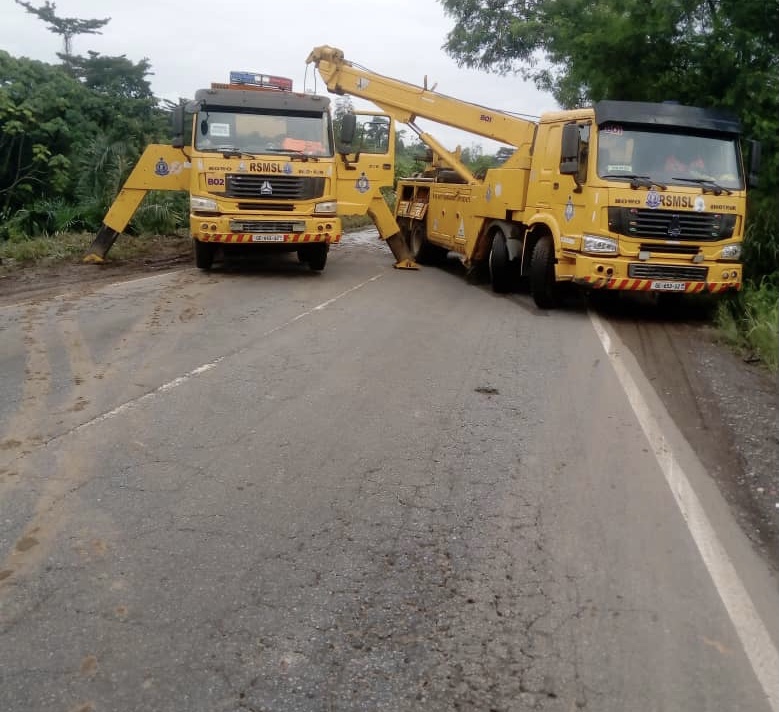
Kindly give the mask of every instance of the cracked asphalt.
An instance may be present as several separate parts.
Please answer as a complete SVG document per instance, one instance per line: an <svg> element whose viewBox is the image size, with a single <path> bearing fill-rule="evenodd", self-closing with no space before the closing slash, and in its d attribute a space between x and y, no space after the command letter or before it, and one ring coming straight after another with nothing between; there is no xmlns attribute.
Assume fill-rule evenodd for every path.
<svg viewBox="0 0 779 712"><path fill-rule="evenodd" d="M223 268L207 276L189 269L0 308L0 632L0 707L4 712L233 711L471 710L476 711L772 710L586 313L538 311L527 296L503 299L445 270L427 270L425 277L393 270L384 246L354 242L333 250L325 273L315 274L289 260L261 262L250 269ZM778 595L770 572L703 483L702 495L761 612L775 611Z"/></svg>

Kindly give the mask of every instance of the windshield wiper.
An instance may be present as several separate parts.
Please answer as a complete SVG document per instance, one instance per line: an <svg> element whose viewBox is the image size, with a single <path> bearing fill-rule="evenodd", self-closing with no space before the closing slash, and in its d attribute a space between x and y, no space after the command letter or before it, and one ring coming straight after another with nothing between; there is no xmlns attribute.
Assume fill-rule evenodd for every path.
<svg viewBox="0 0 779 712"><path fill-rule="evenodd" d="M651 176L634 174L607 174L600 177L605 178L616 178L629 179L631 189L637 189L640 187L645 187L649 188L656 186L663 190L667 190L667 185L651 178Z"/></svg>
<svg viewBox="0 0 779 712"><path fill-rule="evenodd" d="M250 153L242 151L236 147L229 145L222 146L217 146L215 150L222 153L223 157L226 158L235 157L240 158L244 157L252 159L256 159L256 156Z"/></svg>
<svg viewBox="0 0 779 712"><path fill-rule="evenodd" d="M293 160L309 161L308 160L318 161L319 158L301 151L292 149L276 148L267 148L262 151L268 153L282 153L289 156Z"/></svg>
<svg viewBox="0 0 779 712"><path fill-rule="evenodd" d="M713 179L699 178L672 177L673 180L695 183L701 185L703 193L708 189L715 195L719 195L724 192L728 195L732 195L732 191L716 183Z"/></svg>

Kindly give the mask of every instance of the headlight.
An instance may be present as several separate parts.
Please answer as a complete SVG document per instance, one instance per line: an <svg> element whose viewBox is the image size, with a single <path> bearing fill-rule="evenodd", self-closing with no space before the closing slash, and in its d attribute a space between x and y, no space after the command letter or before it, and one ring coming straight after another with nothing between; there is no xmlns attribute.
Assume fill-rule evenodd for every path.
<svg viewBox="0 0 779 712"><path fill-rule="evenodd" d="M582 236L582 250L587 253L608 254L617 254L618 250L618 243L616 239L586 234Z"/></svg>
<svg viewBox="0 0 779 712"><path fill-rule="evenodd" d="M337 210L337 201L326 201L325 202L321 202L315 205L314 213L318 214L335 214Z"/></svg>
<svg viewBox="0 0 779 712"><path fill-rule="evenodd" d="M217 211L217 203L215 199L196 196L190 196L190 206L192 211Z"/></svg>
<svg viewBox="0 0 779 712"><path fill-rule="evenodd" d="M726 245L721 252L721 259L736 260L740 259L742 251L742 246L739 242L739 244Z"/></svg>

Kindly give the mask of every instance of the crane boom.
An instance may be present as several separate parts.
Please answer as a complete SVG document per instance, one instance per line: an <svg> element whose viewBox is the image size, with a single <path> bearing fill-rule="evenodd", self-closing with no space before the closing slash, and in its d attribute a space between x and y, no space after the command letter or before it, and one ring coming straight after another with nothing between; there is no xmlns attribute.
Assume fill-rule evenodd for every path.
<svg viewBox="0 0 779 712"><path fill-rule="evenodd" d="M306 63L314 63L325 82L329 91L338 94L347 94L370 100L397 120L411 125L419 117L513 146L520 152L529 154L536 130L536 123L530 120L444 95L437 92L373 72L345 59L343 50L324 45L313 49L307 58Z"/></svg>

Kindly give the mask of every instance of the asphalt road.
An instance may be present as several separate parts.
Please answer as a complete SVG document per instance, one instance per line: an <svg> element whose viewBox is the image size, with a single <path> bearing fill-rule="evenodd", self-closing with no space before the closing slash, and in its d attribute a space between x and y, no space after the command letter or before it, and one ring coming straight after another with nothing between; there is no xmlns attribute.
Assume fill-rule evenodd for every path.
<svg viewBox="0 0 779 712"><path fill-rule="evenodd" d="M285 259L207 274L186 270L0 308L0 709L4 712L202 711L501 710L677 711L779 709L770 668L779 636L775 585L740 533L694 454L668 421L610 327L583 310L538 311L528 296L498 297L452 270L427 269L424 275L393 270L387 249L372 243L339 246L321 275ZM678 472L683 472L715 533L701 544L697 510L687 510ZM722 573L710 563L719 546L736 569Z"/></svg>

